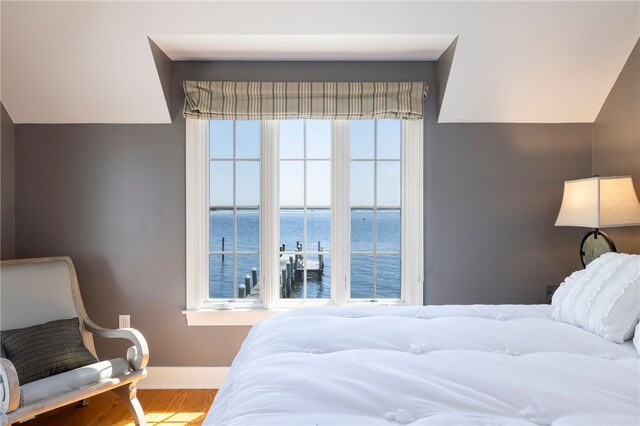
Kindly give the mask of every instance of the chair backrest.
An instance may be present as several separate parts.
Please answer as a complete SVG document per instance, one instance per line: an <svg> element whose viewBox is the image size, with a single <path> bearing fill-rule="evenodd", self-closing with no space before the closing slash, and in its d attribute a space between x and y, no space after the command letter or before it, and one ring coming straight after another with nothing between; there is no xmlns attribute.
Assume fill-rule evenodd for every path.
<svg viewBox="0 0 640 426"><path fill-rule="evenodd" d="M77 287L75 272L70 258L65 257L17 260L0 262L0 330L6 330L31 326L59 319L66 319L80 316L75 303L82 304Z"/></svg>

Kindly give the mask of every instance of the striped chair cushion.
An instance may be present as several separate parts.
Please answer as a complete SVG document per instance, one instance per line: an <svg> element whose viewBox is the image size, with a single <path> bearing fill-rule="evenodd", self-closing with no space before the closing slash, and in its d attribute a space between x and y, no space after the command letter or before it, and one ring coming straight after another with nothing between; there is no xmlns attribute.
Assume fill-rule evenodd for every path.
<svg viewBox="0 0 640 426"><path fill-rule="evenodd" d="M57 320L26 328L1 331L0 338L7 357L14 365L21 385L97 362L95 358L84 345L80 331L78 318Z"/></svg>

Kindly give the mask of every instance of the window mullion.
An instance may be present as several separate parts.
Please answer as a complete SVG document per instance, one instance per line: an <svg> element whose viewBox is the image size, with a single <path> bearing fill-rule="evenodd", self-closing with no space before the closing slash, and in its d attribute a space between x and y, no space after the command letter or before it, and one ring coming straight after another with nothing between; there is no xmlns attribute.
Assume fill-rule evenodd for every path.
<svg viewBox="0 0 640 426"><path fill-rule="evenodd" d="M307 252L307 228L308 224L307 207L307 170L308 166L307 159L307 131L306 133L307 124L306 120L303 120L303 205L304 203L303 212L303 244L301 252L302 252L303 272L303 292L302 299L307 299L307 272L308 260L306 250Z"/></svg>
<svg viewBox="0 0 640 426"><path fill-rule="evenodd" d="M350 245L350 210L349 185L350 181L349 168L349 120L336 120L332 122L331 167L331 182L332 188L331 195L332 199L331 220L331 263L332 267L331 276L331 290L333 299L338 306L348 303L350 290L350 257L349 253Z"/></svg>
<svg viewBox="0 0 640 426"><path fill-rule="evenodd" d="M378 120L374 120L374 144L373 167L374 174L373 175L373 249L373 274L372 278L373 282L373 300L377 298L377 239L378 224L377 207L378 181L377 176L378 164L377 160L378 142Z"/></svg>
<svg viewBox="0 0 640 426"><path fill-rule="evenodd" d="M239 299L239 294L237 274L237 196L237 175L236 152L237 141L236 140L236 121L233 121L233 155L232 168L233 172L232 179L233 184L232 189L233 211L232 209L233 239L232 253L233 263L233 299ZM245 290L248 292L249 289Z"/></svg>
<svg viewBox="0 0 640 426"><path fill-rule="evenodd" d="M262 301L266 309L271 309L279 297L280 285L279 256L279 136L279 122L274 120L263 120L261 124L261 164L261 222L260 226L261 262L262 273L261 282L261 293Z"/></svg>

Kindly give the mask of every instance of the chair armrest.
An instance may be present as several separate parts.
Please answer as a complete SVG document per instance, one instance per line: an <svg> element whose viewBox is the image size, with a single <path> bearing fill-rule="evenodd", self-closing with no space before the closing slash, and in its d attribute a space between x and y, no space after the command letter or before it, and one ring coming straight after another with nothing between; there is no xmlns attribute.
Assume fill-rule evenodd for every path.
<svg viewBox="0 0 640 426"><path fill-rule="evenodd" d="M18 408L20 401L20 388L19 381L15 367L10 360L4 358L0 358L0 375L2 391L0 407L1 413L5 414L13 411Z"/></svg>
<svg viewBox="0 0 640 426"><path fill-rule="evenodd" d="M144 369L148 363L149 353L147 342L142 334L137 330L133 328L111 329L106 329L98 326L89 320L85 319L84 322L85 328L89 331L99 336L106 338L123 338L131 341L134 345L128 349L126 359L134 370L137 371Z"/></svg>

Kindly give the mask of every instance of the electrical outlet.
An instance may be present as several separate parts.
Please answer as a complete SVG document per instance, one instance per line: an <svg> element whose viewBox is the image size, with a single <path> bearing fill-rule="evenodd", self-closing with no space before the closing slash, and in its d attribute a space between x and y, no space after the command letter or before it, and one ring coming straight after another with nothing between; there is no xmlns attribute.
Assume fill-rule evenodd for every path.
<svg viewBox="0 0 640 426"><path fill-rule="evenodd" d="M119 315L119 328L130 328L130 315Z"/></svg>

